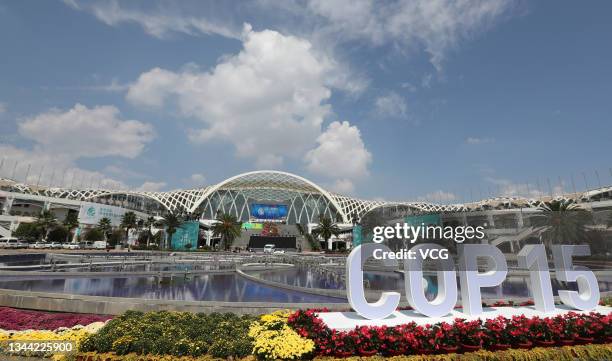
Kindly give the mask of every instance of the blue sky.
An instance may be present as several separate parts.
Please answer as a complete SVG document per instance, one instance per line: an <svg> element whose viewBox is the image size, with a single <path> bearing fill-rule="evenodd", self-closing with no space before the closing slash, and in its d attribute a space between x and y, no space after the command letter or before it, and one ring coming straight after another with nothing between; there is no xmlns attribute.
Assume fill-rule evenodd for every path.
<svg viewBox="0 0 612 361"><path fill-rule="evenodd" d="M0 158L4 158L0 174L9 177L17 160L16 179L43 183L162 190L211 184L242 172L260 169L279 169L302 175L334 191L370 199L458 202L496 194L535 196L547 192L565 192L590 186L612 183L609 154L612 143L612 61L610 3L602 1L579 7L569 2L457 1L353 1L349 6L341 1L259 1L245 2L157 2L1 1L0 9Z"/></svg>

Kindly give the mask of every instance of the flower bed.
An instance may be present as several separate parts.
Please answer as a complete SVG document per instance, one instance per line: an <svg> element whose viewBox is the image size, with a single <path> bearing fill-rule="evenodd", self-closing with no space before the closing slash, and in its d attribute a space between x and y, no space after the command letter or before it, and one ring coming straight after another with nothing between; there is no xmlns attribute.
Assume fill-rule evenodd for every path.
<svg viewBox="0 0 612 361"><path fill-rule="evenodd" d="M529 350L513 350L493 352L481 350L481 351L465 354L402 356L392 358L393 361L528 361L547 361L551 360L568 361L578 360L587 361L602 361L612 359L612 345L588 345L584 346L569 346L557 348L536 348ZM210 356L194 357L182 357L153 355L143 356L132 354L119 356L114 354L81 353L70 357L68 361L211 361ZM387 359L380 356L375 356L366 358L354 357L346 360L382 361ZM314 361L334 361L332 357L316 357ZM254 361L253 356L242 358L242 361Z"/></svg>
<svg viewBox="0 0 612 361"><path fill-rule="evenodd" d="M485 321L478 320L469 322L457 318L454 323L441 323L423 326L413 323L392 327L360 327L350 331L341 331L329 329L316 315L316 310L294 312L288 319L288 324L301 336L313 340L316 346L315 355L326 356L347 357L351 355L362 355L366 356L378 353L389 356L408 354L420 354L470 352L483 348L491 351L510 348L531 348L535 346L550 346L580 343L601 343L612 342L612 314L602 315L597 313L583 314L571 313L550 318L516 316L510 319L500 317Z"/></svg>
<svg viewBox="0 0 612 361"><path fill-rule="evenodd" d="M75 351L86 337L99 331L105 324L104 322L95 322L85 326L79 325L68 328L63 327L53 330L26 330L14 331L0 330L0 345L7 341L30 341L34 342L39 341L69 341L74 342ZM10 355L46 357L53 355L49 352L40 352L28 350L17 352Z"/></svg>
<svg viewBox="0 0 612 361"><path fill-rule="evenodd" d="M315 347L314 341L304 338L299 335L292 329L288 326L287 321L289 312L279 311L271 314L262 316L259 321L252 322L249 331L249 335L253 340L253 354L261 359L272 360L282 359L289 360L306 358L311 355Z"/></svg>
<svg viewBox="0 0 612 361"><path fill-rule="evenodd" d="M55 313L36 311L22 310L6 307L0 307L0 329L9 330L53 330L62 327L72 327L78 325L88 325L95 322L103 322L113 317L111 316L97 315L89 314Z"/></svg>
<svg viewBox="0 0 612 361"><path fill-rule="evenodd" d="M612 315L569 313L565 315L547 318L516 316L510 319L499 317L494 319L469 321L457 319L453 322L421 326L413 323L390 327L361 327L348 331L331 330L317 315L318 310L295 311L280 311L258 317L229 314L196 314L185 312L128 312L104 324L96 323L86 327L60 328L54 331L35 330L0 332L0 341L8 339L25 340L73 340L79 345L79 351L113 355L111 360L157 360L174 359L195 360L217 358L244 358L248 356L261 360L291 360L317 358L379 357L392 356L409 359L410 354L425 360L460 360L451 355L463 354L461 360L540 360L539 355L551 355L552 350L566 350L559 354L559 360L581 359L585 351L593 359L602 352L607 356L599 359L610 359L610 346L597 348L573 347L575 345L612 342ZM571 349L574 356L566 358L567 352Z"/></svg>
<svg viewBox="0 0 612 361"><path fill-rule="evenodd" d="M234 314L196 314L185 312L169 312L165 311L144 313L135 311L129 311L124 314L110 321L97 333L86 338L81 347L81 351L112 352L121 355L130 353L184 356L198 356L209 354L215 357L241 357L251 354L253 348L251 339L248 335L249 328L256 317L250 316L238 316Z"/></svg>

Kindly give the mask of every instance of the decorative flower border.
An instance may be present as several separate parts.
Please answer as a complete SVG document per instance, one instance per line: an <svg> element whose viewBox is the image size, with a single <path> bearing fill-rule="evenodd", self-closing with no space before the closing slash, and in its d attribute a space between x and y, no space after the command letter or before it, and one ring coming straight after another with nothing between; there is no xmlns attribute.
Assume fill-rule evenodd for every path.
<svg viewBox="0 0 612 361"><path fill-rule="evenodd" d="M20 331L23 330L52 330L64 327L72 327L78 325L88 325L95 322L105 322L114 316L89 314L61 313L56 313L39 311L23 310L6 307L0 307L0 329Z"/></svg>
<svg viewBox="0 0 612 361"><path fill-rule="evenodd" d="M385 356L438 354L476 351L482 349L493 351L506 350L511 348L528 349L538 346L545 347L612 342L612 314L604 315L598 313L580 314L571 312L564 315L543 318L537 317L516 316L509 319L501 316L494 319L469 321L457 319L452 323L445 322L423 326L412 323L391 327L363 326L350 331L341 331L330 329L316 314L322 310L311 309L304 311L298 311L288 316L288 324L302 337L313 340L315 344L314 355L340 357L381 355Z"/></svg>

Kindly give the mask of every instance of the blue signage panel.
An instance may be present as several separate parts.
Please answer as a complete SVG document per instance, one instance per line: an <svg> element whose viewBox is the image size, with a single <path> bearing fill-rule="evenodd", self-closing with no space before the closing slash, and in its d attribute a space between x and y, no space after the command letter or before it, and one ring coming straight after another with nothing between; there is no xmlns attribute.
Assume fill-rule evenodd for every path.
<svg viewBox="0 0 612 361"><path fill-rule="evenodd" d="M199 223L196 221L192 221L190 222L186 222L181 225L172 236L171 247L176 250L195 250L197 246L199 231ZM189 244L191 246L186 246Z"/></svg>
<svg viewBox="0 0 612 361"><path fill-rule="evenodd" d="M353 238L352 242L352 246L355 247L360 245L363 243L362 230L362 226L357 224L353 226L352 233Z"/></svg>
<svg viewBox="0 0 612 361"><path fill-rule="evenodd" d="M278 204L251 204L250 209L251 213L251 217L257 219L282 219L287 217L288 210L286 205Z"/></svg>

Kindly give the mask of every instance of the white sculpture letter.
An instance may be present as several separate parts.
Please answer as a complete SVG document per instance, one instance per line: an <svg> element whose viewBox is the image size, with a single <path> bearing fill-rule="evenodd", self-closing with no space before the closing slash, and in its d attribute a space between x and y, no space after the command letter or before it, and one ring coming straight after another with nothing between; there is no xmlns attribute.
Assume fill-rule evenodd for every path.
<svg viewBox="0 0 612 361"><path fill-rule="evenodd" d="M381 298L376 302L370 303L366 300L363 282L363 266L366 260L372 256L375 250L380 249L386 252L392 252L387 246L381 244L367 243L354 248L349 255L346 262L346 284L348 301L352 308L361 316L368 319L384 319L393 313L399 304L400 298L400 294L396 292L383 292ZM397 261L384 258L383 262L385 266L397 266Z"/></svg>
<svg viewBox="0 0 612 361"><path fill-rule="evenodd" d="M502 283L506 277L507 273L507 263L503 254L497 247L491 245L477 244L465 244L459 246L459 269L463 312L472 316L482 315L481 292L480 287L493 287ZM481 274L478 270L478 257L486 257L490 259L489 265L492 268Z"/></svg>
<svg viewBox="0 0 612 361"><path fill-rule="evenodd" d="M423 277L422 267L424 259L418 256L413 260L405 259L404 261L406 298L411 306L420 313L429 317L441 317L450 313L456 304L458 294L455 268L454 263L452 258L434 260L441 266L437 272L438 292L436 298L430 302L426 299L422 283ZM421 248L424 251L428 249L446 249L436 244L429 243L415 246L411 250L418 255L423 253L418 253Z"/></svg>

